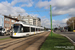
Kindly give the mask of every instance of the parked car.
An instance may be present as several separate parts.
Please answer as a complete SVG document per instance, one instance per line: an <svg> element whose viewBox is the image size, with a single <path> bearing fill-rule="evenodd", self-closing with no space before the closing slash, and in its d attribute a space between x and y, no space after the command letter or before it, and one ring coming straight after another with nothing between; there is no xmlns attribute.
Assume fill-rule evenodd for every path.
<svg viewBox="0 0 75 50"><path fill-rule="evenodd" d="M4 28L0 28L0 35L1 35L5 36L10 34L10 30L8 30Z"/></svg>

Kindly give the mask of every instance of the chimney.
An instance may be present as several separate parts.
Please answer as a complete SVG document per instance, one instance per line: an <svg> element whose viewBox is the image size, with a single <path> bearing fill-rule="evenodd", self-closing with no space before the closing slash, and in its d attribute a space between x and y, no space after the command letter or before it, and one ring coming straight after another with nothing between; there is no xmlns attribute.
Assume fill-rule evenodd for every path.
<svg viewBox="0 0 75 50"><path fill-rule="evenodd" d="M11 14L9 14L9 17L11 17Z"/></svg>

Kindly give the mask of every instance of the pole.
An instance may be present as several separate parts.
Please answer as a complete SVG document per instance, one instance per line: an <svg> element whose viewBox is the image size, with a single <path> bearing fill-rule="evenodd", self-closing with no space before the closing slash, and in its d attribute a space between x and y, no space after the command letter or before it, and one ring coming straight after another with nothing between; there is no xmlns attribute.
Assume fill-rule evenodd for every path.
<svg viewBox="0 0 75 50"><path fill-rule="evenodd" d="M74 20L73 22L73 31L74 29Z"/></svg>
<svg viewBox="0 0 75 50"><path fill-rule="evenodd" d="M52 15L51 4L50 7L50 14L51 26L51 37L52 35Z"/></svg>

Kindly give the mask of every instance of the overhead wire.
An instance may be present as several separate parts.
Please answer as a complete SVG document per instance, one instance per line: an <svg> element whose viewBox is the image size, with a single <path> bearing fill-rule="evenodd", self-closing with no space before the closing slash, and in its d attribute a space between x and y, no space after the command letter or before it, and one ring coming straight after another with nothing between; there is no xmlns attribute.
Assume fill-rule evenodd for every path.
<svg viewBox="0 0 75 50"><path fill-rule="evenodd" d="M31 2L30 0L29 1L33 6L36 11L41 15L34 6Z"/></svg>
<svg viewBox="0 0 75 50"><path fill-rule="evenodd" d="M49 11L51 10L39 10L38 12L44 12ZM28 12L36 12L38 11L25 11Z"/></svg>

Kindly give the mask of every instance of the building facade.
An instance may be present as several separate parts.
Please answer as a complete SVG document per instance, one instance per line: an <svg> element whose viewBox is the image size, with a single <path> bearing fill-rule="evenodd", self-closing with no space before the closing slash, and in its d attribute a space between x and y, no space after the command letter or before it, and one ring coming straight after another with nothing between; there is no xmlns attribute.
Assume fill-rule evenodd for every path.
<svg viewBox="0 0 75 50"><path fill-rule="evenodd" d="M7 29L11 29L11 27L15 22L22 21L26 23L27 24L33 25L36 26L41 26L41 19L40 18L29 16L31 15L25 16L19 16L21 15L17 16L12 16L10 15L8 16L5 15L1 17L4 17L0 20L2 21L0 25L2 25L2 27Z"/></svg>
<svg viewBox="0 0 75 50"><path fill-rule="evenodd" d="M10 17L11 16L5 16L4 14L4 28L9 29L11 29L11 27L14 23L20 21L18 19Z"/></svg>
<svg viewBox="0 0 75 50"><path fill-rule="evenodd" d="M36 17L34 17L27 15L29 16L23 16L23 21L24 21L28 24L37 26L41 26L41 19Z"/></svg>

